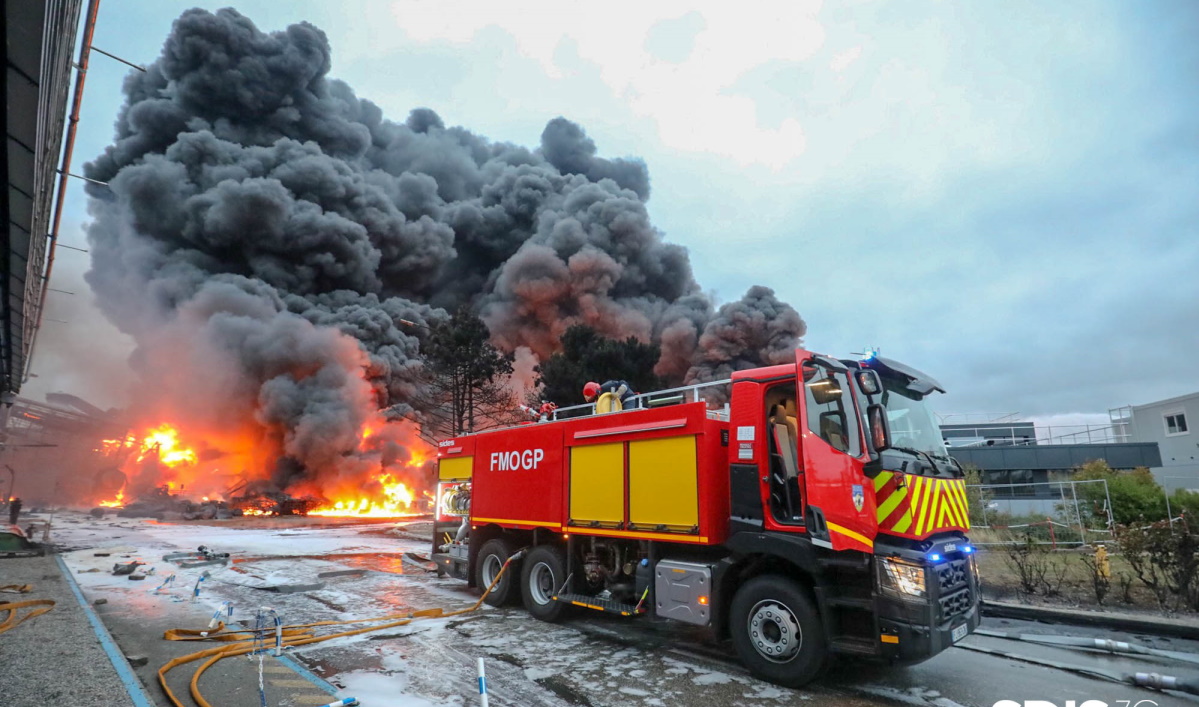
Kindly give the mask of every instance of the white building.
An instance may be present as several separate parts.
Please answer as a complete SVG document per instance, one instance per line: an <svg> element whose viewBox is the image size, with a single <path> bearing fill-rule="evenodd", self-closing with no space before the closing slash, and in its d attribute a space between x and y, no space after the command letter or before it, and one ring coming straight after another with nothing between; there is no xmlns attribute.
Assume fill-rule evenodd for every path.
<svg viewBox="0 0 1199 707"><path fill-rule="evenodd" d="M1157 442L1163 466L1150 469L1158 481L1167 491L1180 488L1199 490L1199 433L1193 430L1194 425L1199 424L1199 392L1151 403L1113 409L1109 411L1113 427L1119 435L1126 435L1130 442Z"/></svg>

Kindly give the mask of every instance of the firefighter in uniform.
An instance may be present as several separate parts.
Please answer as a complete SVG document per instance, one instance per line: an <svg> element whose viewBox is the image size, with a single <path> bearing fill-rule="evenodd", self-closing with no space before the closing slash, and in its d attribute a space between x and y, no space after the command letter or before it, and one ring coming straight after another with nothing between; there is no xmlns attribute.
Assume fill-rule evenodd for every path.
<svg viewBox="0 0 1199 707"><path fill-rule="evenodd" d="M627 382L622 380L609 380L602 384L591 382L586 383L583 390L584 397L587 402L596 402L608 394L620 401L620 409L628 409L636 406L633 399L637 394ZM609 412L615 410L600 410L596 412Z"/></svg>

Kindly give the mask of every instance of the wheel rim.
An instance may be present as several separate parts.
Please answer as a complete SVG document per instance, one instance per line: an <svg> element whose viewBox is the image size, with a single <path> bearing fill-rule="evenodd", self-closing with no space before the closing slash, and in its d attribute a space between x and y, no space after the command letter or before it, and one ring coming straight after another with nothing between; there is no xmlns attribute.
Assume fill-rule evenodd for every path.
<svg viewBox="0 0 1199 707"><path fill-rule="evenodd" d="M555 580L552 569L546 562L538 562L532 567L529 577L529 589L531 597L537 605L544 605L550 603L555 589Z"/></svg>
<svg viewBox="0 0 1199 707"><path fill-rule="evenodd" d="M495 578L498 574L502 566L502 561L497 555L491 554L484 559L483 566L483 580L485 585L483 589L490 587Z"/></svg>
<svg viewBox="0 0 1199 707"><path fill-rule="evenodd" d="M776 600L764 600L757 603L749 613L746 627L753 647L761 656L772 662L785 663L793 659L798 653L802 645L802 631L794 614L790 609Z"/></svg>

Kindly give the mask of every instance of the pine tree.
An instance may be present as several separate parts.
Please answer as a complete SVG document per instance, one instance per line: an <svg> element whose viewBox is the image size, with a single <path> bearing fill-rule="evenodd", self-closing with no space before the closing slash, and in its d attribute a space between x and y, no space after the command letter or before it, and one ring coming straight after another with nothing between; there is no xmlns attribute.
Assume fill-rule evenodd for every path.
<svg viewBox="0 0 1199 707"><path fill-rule="evenodd" d="M562 351L553 355L537 367L539 392L542 399L554 402L561 406L583 404L582 389L587 381L602 383L608 380L625 380L638 392L649 392L662 387L662 381L652 372L660 356L659 346L643 343L632 337L622 340L605 338L586 325L575 325L566 330L561 339Z"/></svg>
<svg viewBox="0 0 1199 707"><path fill-rule="evenodd" d="M506 386L507 378L513 371L513 355L500 352L489 342L490 334L484 322L464 305L456 310L449 319L430 327L428 337L422 344L427 366L429 384L419 407L425 410L426 421L422 428L426 436L449 437L511 422L517 416L517 402Z"/></svg>

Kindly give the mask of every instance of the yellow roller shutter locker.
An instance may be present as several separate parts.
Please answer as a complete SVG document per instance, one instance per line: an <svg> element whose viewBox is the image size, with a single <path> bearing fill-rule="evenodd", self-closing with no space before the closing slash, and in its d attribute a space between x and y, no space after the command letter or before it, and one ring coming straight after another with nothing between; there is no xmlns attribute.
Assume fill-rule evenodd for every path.
<svg viewBox="0 0 1199 707"><path fill-rule="evenodd" d="M624 520L624 443L612 443L571 448L570 456L570 503L569 518L580 526L593 522L615 526Z"/></svg>
<svg viewBox="0 0 1199 707"><path fill-rule="evenodd" d="M689 530L698 524L698 485L696 439L693 435L629 442L630 522L639 530L650 530L662 525L674 529Z"/></svg>

